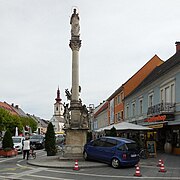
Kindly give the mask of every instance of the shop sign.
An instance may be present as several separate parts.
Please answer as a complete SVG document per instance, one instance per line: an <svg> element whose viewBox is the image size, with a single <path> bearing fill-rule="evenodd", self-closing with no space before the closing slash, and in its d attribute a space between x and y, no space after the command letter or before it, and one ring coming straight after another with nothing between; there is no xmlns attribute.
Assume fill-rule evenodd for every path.
<svg viewBox="0 0 180 180"><path fill-rule="evenodd" d="M166 115L161 115L163 116L157 115L159 116L155 116L150 118L145 119L144 122L150 122L163 121L166 119Z"/></svg>
<svg viewBox="0 0 180 180"><path fill-rule="evenodd" d="M154 141L147 141L146 144L147 142L146 146L147 144L147 150L150 157L154 157L152 156L156 157L157 153L156 155L156 142Z"/></svg>
<svg viewBox="0 0 180 180"><path fill-rule="evenodd" d="M155 125L147 126L150 128L155 128L153 129L158 128L163 128L163 124L159 124Z"/></svg>

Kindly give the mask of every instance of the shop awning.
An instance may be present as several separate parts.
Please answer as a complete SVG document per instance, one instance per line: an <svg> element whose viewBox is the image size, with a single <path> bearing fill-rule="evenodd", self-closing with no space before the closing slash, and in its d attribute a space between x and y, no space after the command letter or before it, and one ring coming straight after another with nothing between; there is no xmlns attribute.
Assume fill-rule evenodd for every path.
<svg viewBox="0 0 180 180"><path fill-rule="evenodd" d="M106 130L110 130L113 126L117 129L115 130L143 130L141 131L146 130L151 130L153 129L145 126L138 125L131 123L125 122L121 122L116 124L115 124L102 128L101 128L97 130L96 131L98 132Z"/></svg>

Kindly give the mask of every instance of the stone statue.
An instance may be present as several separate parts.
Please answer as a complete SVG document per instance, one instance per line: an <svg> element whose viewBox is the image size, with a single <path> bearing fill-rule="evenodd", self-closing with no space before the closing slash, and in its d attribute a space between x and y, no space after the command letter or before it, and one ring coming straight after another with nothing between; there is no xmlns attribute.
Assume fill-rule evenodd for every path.
<svg viewBox="0 0 180 180"><path fill-rule="evenodd" d="M85 129L88 128L88 122L89 118L88 111L85 104L84 106L83 104L81 111L81 125L80 123L81 128Z"/></svg>
<svg viewBox="0 0 180 180"><path fill-rule="evenodd" d="M65 122L64 126L65 128L69 128L70 126L70 115L68 107L68 104L66 104L64 108L64 116Z"/></svg>
<svg viewBox="0 0 180 180"><path fill-rule="evenodd" d="M71 96L72 96L68 89L65 89L65 92L68 100L71 100Z"/></svg>
<svg viewBox="0 0 180 180"><path fill-rule="evenodd" d="M74 36L79 36L80 27L79 22L79 16L77 12L76 14L76 8L75 10L74 8L73 13L70 20L71 28L71 35Z"/></svg>

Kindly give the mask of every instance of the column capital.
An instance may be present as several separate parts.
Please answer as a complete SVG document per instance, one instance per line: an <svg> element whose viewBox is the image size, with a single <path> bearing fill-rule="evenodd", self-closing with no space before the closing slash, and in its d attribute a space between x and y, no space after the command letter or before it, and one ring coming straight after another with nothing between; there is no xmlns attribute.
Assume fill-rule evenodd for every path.
<svg viewBox="0 0 180 180"><path fill-rule="evenodd" d="M69 45L73 52L73 50L79 51L79 50L81 46L81 40L77 39L72 39L71 41L70 39L70 44Z"/></svg>

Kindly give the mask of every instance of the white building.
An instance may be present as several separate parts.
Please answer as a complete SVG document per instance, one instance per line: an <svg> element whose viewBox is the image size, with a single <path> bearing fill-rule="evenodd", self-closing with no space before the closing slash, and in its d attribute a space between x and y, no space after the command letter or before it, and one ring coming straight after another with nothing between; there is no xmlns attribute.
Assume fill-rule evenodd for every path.
<svg viewBox="0 0 180 180"><path fill-rule="evenodd" d="M64 111L64 107L61 101L62 99L60 97L60 91L58 86L57 94L56 101L54 105L54 114L52 118L50 119L50 123L51 121L54 127L54 131L57 132L63 132L64 122L64 117L63 115Z"/></svg>

